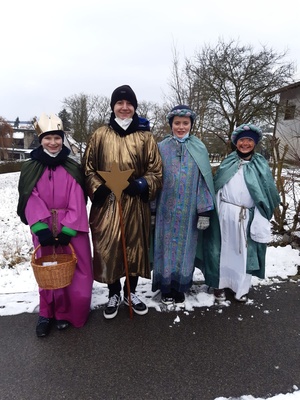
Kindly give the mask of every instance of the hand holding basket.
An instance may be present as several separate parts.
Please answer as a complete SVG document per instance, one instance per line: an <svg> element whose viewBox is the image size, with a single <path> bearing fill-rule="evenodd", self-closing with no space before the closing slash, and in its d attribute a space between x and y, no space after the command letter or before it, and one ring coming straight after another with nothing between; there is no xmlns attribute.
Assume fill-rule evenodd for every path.
<svg viewBox="0 0 300 400"><path fill-rule="evenodd" d="M71 248L71 254L60 253L56 253L54 246L53 249L53 254L42 256L36 259L36 252L40 249L41 245L37 246L37 247L33 252L31 259L31 263L36 280L40 288L45 289L57 289L65 287L71 284L76 266L77 262L77 258L73 246L71 244L67 245Z"/></svg>

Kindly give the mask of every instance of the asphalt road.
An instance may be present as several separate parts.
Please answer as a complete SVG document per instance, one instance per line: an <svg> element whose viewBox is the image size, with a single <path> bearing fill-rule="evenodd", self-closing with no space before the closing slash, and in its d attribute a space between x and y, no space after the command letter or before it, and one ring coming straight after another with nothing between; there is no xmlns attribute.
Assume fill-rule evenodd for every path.
<svg viewBox="0 0 300 400"><path fill-rule="evenodd" d="M85 327L80 329L71 328L62 332L55 330L46 338L37 338L35 334L36 314L26 314L0 317L0 400L48 400L74 399L78 400L111 399L165 399L191 399L212 400L218 397L235 398L246 394L264 398L293 391L296 385L300 389L300 281L295 283L289 282L258 288L250 292L254 303L246 305L232 301L228 307L218 306L207 308L197 308L192 312L158 312L151 308L146 316L136 316L130 321L127 307L121 306L117 317L110 321L104 320L101 309L93 311Z"/></svg>

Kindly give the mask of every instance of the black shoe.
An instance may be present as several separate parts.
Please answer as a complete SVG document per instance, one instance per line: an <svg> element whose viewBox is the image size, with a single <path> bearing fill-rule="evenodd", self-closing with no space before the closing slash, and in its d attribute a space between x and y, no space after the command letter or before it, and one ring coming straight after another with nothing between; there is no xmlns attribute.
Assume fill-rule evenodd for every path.
<svg viewBox="0 0 300 400"><path fill-rule="evenodd" d="M214 292L215 300L218 302L222 302L226 300L226 296L225 291L224 289L216 289L215 287Z"/></svg>
<svg viewBox="0 0 300 400"><path fill-rule="evenodd" d="M37 337L43 337L47 336L50 332L51 328L51 319L40 316L39 316L36 328L36 333Z"/></svg>
<svg viewBox="0 0 300 400"><path fill-rule="evenodd" d="M184 306L185 304L185 294L183 292L179 292L177 290L174 294L174 302L176 306Z"/></svg>
<svg viewBox="0 0 300 400"><path fill-rule="evenodd" d="M106 319L112 319L117 315L120 303L120 296L119 296L116 294L111 297L110 297L103 314Z"/></svg>
<svg viewBox="0 0 300 400"><path fill-rule="evenodd" d="M173 297L171 292L167 293L162 293L161 296L161 300L163 304L168 305L172 305L174 302L174 297Z"/></svg>
<svg viewBox="0 0 300 400"><path fill-rule="evenodd" d="M246 303L248 300L248 295L246 294L244 295L239 298L236 297L236 295L234 295L234 299L239 302Z"/></svg>
<svg viewBox="0 0 300 400"><path fill-rule="evenodd" d="M137 314L140 315L144 315L148 313L148 308L134 293L130 293L131 302L133 311ZM128 297L125 297L124 295L124 304L128 306L129 306L129 304Z"/></svg>
<svg viewBox="0 0 300 400"><path fill-rule="evenodd" d="M58 330L63 330L69 327L70 325L70 323L68 321L64 320L56 320L56 326Z"/></svg>

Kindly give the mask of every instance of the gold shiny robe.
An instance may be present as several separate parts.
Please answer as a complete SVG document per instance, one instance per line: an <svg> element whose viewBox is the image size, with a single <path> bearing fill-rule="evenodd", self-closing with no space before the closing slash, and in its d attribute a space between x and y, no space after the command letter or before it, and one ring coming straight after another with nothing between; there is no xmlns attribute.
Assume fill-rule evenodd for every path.
<svg viewBox="0 0 300 400"><path fill-rule="evenodd" d="M108 126L103 126L94 133L87 146L83 160L83 166L85 171L87 192L92 202L96 189L105 182L96 171L110 171L113 160L117 162L121 171L133 169L132 178L145 177L149 188L149 201L153 200L162 185L162 163L158 148L152 134L147 131L138 131L122 137ZM94 279L100 282L111 284L125 275L123 250L122 246L119 209L115 196L111 195L106 198L103 207L92 206L90 214L90 223L94 252L93 264L94 270ZM123 192L120 201L122 210L129 275L150 278L149 244L150 226L150 211L149 202L143 202L139 196L131 197Z"/></svg>

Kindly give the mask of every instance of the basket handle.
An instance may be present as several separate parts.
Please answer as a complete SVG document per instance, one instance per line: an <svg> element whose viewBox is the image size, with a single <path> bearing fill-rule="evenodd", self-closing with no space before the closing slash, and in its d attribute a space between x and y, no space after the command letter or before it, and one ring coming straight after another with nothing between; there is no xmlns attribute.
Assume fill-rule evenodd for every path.
<svg viewBox="0 0 300 400"><path fill-rule="evenodd" d="M33 263L35 261L35 257L36 253L41 247L40 243L34 250L32 254L31 260L32 260ZM76 258L76 254L73 246L70 242L68 245L70 247L73 257ZM55 246L53 246L54 248L54 254L56 254L55 251Z"/></svg>

